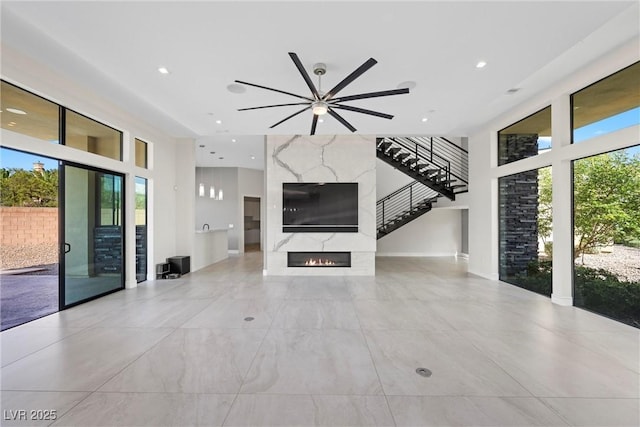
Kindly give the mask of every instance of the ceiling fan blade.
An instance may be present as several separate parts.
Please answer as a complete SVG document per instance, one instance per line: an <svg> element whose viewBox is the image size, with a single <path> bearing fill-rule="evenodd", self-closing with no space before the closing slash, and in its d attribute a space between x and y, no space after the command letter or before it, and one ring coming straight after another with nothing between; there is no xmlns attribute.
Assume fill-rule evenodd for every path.
<svg viewBox="0 0 640 427"><path fill-rule="evenodd" d="M371 115L379 117L389 119L391 119L395 116L388 114L374 111L351 106L347 105L341 105L331 104L331 107L334 108L342 109L360 113Z"/></svg>
<svg viewBox="0 0 640 427"><path fill-rule="evenodd" d="M235 80L236 83L238 83L263 89L280 93L288 95L307 100L312 102L315 101L314 99L307 97L295 94L277 89L271 88L256 84L246 82L238 80Z"/></svg>
<svg viewBox="0 0 640 427"><path fill-rule="evenodd" d="M337 98L332 100L333 103L342 102L354 100L370 98L395 95L404 94L410 93L408 88L401 88L403 89L398 89L383 91L373 92L353 95Z"/></svg>
<svg viewBox="0 0 640 427"><path fill-rule="evenodd" d="M289 55L293 61L296 67L302 76L313 95L316 100L320 98L320 96L307 71L304 68L299 58L296 53L290 52L289 51Z"/></svg>
<svg viewBox="0 0 640 427"><path fill-rule="evenodd" d="M244 111L260 109L278 107L290 106L301 105L307 105L310 103L308 102L302 102L300 103L295 103L279 104L262 106L246 108L239 109L236 111Z"/></svg>
<svg viewBox="0 0 640 427"><path fill-rule="evenodd" d="M322 98L327 101L333 98L336 94L353 81L377 63L376 59L369 58L366 62L359 67L339 83Z"/></svg>
<svg viewBox="0 0 640 427"><path fill-rule="evenodd" d="M318 120L318 115L314 114L313 116L311 130L310 135L314 135L315 133Z"/></svg>
<svg viewBox="0 0 640 427"><path fill-rule="evenodd" d="M309 106L302 109L297 112L294 113L282 120L278 122L271 126L269 127L272 128L273 128L288 120L305 111L311 108L311 105L309 105Z"/></svg>
<svg viewBox="0 0 640 427"><path fill-rule="evenodd" d="M341 116L331 108L328 108L327 112L333 117L346 127L352 132L356 132L356 129Z"/></svg>

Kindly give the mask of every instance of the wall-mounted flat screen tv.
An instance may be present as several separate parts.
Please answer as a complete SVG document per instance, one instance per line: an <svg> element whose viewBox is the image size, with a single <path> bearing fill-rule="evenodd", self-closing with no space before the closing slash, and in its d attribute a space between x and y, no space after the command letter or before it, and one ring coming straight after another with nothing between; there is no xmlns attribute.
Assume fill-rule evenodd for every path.
<svg viewBox="0 0 640 427"><path fill-rule="evenodd" d="M283 183L283 232L358 232L358 183Z"/></svg>

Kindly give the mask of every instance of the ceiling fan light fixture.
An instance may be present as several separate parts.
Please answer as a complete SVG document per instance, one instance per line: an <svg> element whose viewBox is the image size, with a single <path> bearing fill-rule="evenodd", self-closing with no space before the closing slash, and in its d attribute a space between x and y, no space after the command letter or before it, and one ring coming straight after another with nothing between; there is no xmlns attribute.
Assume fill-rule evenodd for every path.
<svg viewBox="0 0 640 427"><path fill-rule="evenodd" d="M312 103L312 110L314 115L318 115L319 116L327 114L328 110L328 105L326 102L322 101L317 101Z"/></svg>

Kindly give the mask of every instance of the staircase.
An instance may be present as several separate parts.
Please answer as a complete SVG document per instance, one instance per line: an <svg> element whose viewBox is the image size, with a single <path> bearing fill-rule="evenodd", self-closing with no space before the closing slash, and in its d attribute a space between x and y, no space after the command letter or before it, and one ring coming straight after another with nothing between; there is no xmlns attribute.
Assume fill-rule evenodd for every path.
<svg viewBox="0 0 640 427"><path fill-rule="evenodd" d="M467 191L468 169L468 152L444 138L440 137L386 137L377 139L377 157L421 183L451 200L455 200L455 195Z"/></svg>
<svg viewBox="0 0 640 427"><path fill-rule="evenodd" d="M468 152L442 137L386 137L377 139L377 157L414 179L414 181L386 196L377 202L377 240L431 210L438 198L443 196L455 201L455 195L468 191Z"/></svg>
<svg viewBox="0 0 640 427"><path fill-rule="evenodd" d="M383 198L377 202L376 208L377 228L377 239L379 239L431 210L433 204L441 196L437 192L417 181L413 181Z"/></svg>

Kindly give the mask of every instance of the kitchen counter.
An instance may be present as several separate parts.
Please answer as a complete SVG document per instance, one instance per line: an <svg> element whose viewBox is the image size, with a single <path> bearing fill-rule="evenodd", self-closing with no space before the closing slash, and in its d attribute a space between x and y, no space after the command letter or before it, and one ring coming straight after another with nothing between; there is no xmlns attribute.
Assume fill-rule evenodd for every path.
<svg viewBox="0 0 640 427"><path fill-rule="evenodd" d="M195 230L194 251L191 257L191 270L195 271L228 258L228 229L222 229L221 228L206 230Z"/></svg>

